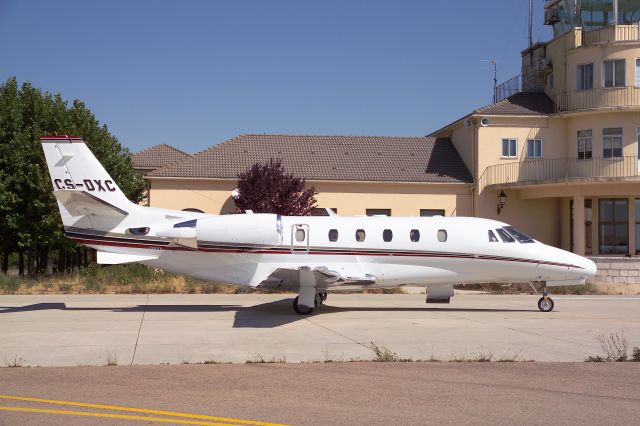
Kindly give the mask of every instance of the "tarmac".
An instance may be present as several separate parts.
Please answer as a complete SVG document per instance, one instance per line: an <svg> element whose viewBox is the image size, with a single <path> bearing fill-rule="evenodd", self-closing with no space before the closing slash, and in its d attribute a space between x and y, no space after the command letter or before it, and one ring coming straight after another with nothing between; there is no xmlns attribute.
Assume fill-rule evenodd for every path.
<svg viewBox="0 0 640 426"><path fill-rule="evenodd" d="M46 366L180 364L210 362L284 361L292 362L370 360L374 358L373 345L389 350L399 357L414 360L444 360L488 358L495 360L582 361L588 356L603 355L597 336L623 335L631 348L640 345L640 296L555 296L555 310L549 314L537 311L537 295L456 295L449 305L427 305L421 294L330 294L326 304L310 316L298 316L291 310L292 295L283 294L206 294L186 295L58 295L0 296L0 362L7 366Z"/></svg>
<svg viewBox="0 0 640 426"><path fill-rule="evenodd" d="M285 424L308 425L380 425L399 424L512 425L516 424L575 425L597 424L616 425L636 425L640 416L640 369L636 363L450 363L436 362L414 363L335 363L196 365L36 368L0 368L0 425L121 425L178 423L216 425L249 424L256 425Z"/></svg>

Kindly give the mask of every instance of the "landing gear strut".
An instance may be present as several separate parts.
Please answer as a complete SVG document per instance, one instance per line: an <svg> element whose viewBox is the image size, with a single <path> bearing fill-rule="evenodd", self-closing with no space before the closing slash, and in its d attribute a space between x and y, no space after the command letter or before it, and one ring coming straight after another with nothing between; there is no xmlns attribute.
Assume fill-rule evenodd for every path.
<svg viewBox="0 0 640 426"><path fill-rule="evenodd" d="M540 311L545 312L550 312L552 311L554 307L554 303L551 297L548 296L548 292L546 284L546 282L543 286L543 297L540 298L538 302L538 307Z"/></svg>
<svg viewBox="0 0 640 426"><path fill-rule="evenodd" d="M326 293L318 293L314 300L314 309L304 305L298 304L299 298L300 297L296 297L293 301L293 308L296 313L300 315L309 315L314 312L315 308L322 305L324 301L328 298Z"/></svg>

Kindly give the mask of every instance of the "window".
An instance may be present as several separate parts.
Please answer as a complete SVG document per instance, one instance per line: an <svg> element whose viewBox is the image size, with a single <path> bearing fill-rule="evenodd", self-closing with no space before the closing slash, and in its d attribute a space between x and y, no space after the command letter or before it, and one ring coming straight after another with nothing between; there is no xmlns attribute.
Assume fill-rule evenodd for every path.
<svg viewBox="0 0 640 426"><path fill-rule="evenodd" d="M366 235L364 230L362 229L358 229L355 234L356 241L359 242L363 242L365 239Z"/></svg>
<svg viewBox="0 0 640 426"><path fill-rule="evenodd" d="M592 158L592 129L582 130L577 131L577 139L578 155L578 159L588 159Z"/></svg>
<svg viewBox="0 0 640 426"><path fill-rule="evenodd" d="M303 229L296 229L295 234L295 239L297 242L301 242L305 241L305 230Z"/></svg>
<svg viewBox="0 0 640 426"><path fill-rule="evenodd" d="M332 242L336 242L338 239L338 230L336 229L330 229L328 235L329 241Z"/></svg>
<svg viewBox="0 0 640 426"><path fill-rule="evenodd" d="M196 228L197 224L197 219L193 219L193 220L186 221L174 224L173 228Z"/></svg>
<svg viewBox="0 0 640 426"><path fill-rule="evenodd" d="M510 243L515 242L515 239L508 234L507 232L502 229L498 228L496 231L502 240L502 241L506 243Z"/></svg>
<svg viewBox="0 0 640 426"><path fill-rule="evenodd" d="M635 64L635 85L636 87L640 87L640 58L637 58Z"/></svg>
<svg viewBox="0 0 640 426"><path fill-rule="evenodd" d="M541 149L542 140L538 139L531 139L527 140L527 157L530 158L541 158L542 156L542 147Z"/></svg>
<svg viewBox="0 0 640 426"><path fill-rule="evenodd" d="M126 233L131 235L142 236L147 235L150 229L149 227L140 227L138 228L130 228L126 230Z"/></svg>
<svg viewBox="0 0 640 426"><path fill-rule="evenodd" d="M525 234L523 233L511 226L509 226L502 228L505 230L520 243L534 243L534 240Z"/></svg>
<svg viewBox="0 0 640 426"><path fill-rule="evenodd" d="M588 90L593 89L593 62L588 64L578 65L577 68L577 90Z"/></svg>
<svg viewBox="0 0 640 426"><path fill-rule="evenodd" d="M491 242L498 242L498 240L494 233L490 230L488 230L488 235L490 243Z"/></svg>
<svg viewBox="0 0 640 426"><path fill-rule="evenodd" d="M377 209L373 208L375 209L366 209L366 215L369 216L391 216L391 209Z"/></svg>
<svg viewBox="0 0 640 426"><path fill-rule="evenodd" d="M445 214L445 210L443 209L420 209L420 216L424 217L437 216L444 216Z"/></svg>
<svg viewBox="0 0 640 426"><path fill-rule="evenodd" d="M385 229L383 232L383 239L385 242L389 242L392 241L393 235L393 234L392 230L388 229Z"/></svg>
<svg viewBox="0 0 640 426"><path fill-rule="evenodd" d="M628 199L599 199L599 212L600 233L599 237L600 243L600 254L628 254Z"/></svg>
<svg viewBox="0 0 640 426"><path fill-rule="evenodd" d="M438 230L437 235L438 241L442 242L446 242L447 240L447 231L443 229L439 229L441 230Z"/></svg>
<svg viewBox="0 0 640 426"><path fill-rule="evenodd" d="M420 239L420 234L419 230L415 229L412 229L410 232L410 240L413 242L418 242Z"/></svg>
<svg viewBox="0 0 640 426"><path fill-rule="evenodd" d="M517 146L516 139L502 139L502 157L505 158L515 158L517 155Z"/></svg>
<svg viewBox="0 0 640 426"><path fill-rule="evenodd" d="M603 87L624 87L625 83L625 60L623 59L621 60L611 60L603 62Z"/></svg>
<svg viewBox="0 0 640 426"><path fill-rule="evenodd" d="M602 130L603 140L603 158L617 158L622 157L622 128L605 128Z"/></svg>
<svg viewBox="0 0 640 426"><path fill-rule="evenodd" d="M635 224L636 246L635 251L636 255L640 253L640 199L636 199L635 202L636 211Z"/></svg>
<svg viewBox="0 0 640 426"><path fill-rule="evenodd" d="M313 208L311 211L310 215L313 216L329 216L329 213L328 213L326 208ZM333 211L333 213L337 214L337 208L331 208L329 209Z"/></svg>

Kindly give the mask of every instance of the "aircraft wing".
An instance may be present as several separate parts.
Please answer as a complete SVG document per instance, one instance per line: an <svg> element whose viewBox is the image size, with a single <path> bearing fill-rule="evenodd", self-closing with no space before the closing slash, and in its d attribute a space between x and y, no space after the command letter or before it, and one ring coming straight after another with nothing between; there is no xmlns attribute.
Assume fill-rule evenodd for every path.
<svg viewBox="0 0 640 426"><path fill-rule="evenodd" d="M331 270L327 267L322 266L318 267L305 267L296 268L277 268L256 285L260 288L281 289L298 289L300 285L300 269L308 269L313 272L317 288L324 289L331 287L336 287L344 285L369 286L376 282L376 277L368 274L362 275L347 275Z"/></svg>

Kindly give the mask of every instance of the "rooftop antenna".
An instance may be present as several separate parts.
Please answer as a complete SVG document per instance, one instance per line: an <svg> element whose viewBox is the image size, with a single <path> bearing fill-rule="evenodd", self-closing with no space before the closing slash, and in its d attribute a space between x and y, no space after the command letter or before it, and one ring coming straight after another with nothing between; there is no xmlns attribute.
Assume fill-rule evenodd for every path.
<svg viewBox="0 0 640 426"><path fill-rule="evenodd" d="M532 25L533 5L533 0L529 0L528 3L528 39L529 45L528 43L529 48L531 48L533 44L532 29Z"/></svg>
<svg viewBox="0 0 640 426"><path fill-rule="evenodd" d="M491 59L489 60L481 60L481 62L486 62L490 63L492 74L493 72L493 103L497 103L497 63L495 59Z"/></svg>

